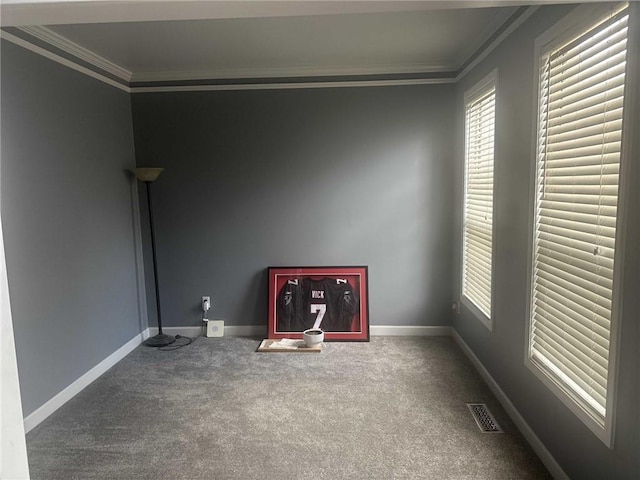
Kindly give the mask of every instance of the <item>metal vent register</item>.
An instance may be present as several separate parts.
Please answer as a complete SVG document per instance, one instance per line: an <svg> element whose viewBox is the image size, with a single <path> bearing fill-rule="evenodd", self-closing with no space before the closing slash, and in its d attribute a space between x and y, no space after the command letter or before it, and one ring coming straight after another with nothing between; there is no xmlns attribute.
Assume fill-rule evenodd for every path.
<svg viewBox="0 0 640 480"><path fill-rule="evenodd" d="M502 433L502 430L488 409L485 404L476 404L472 403L467 405L480 430L485 433Z"/></svg>

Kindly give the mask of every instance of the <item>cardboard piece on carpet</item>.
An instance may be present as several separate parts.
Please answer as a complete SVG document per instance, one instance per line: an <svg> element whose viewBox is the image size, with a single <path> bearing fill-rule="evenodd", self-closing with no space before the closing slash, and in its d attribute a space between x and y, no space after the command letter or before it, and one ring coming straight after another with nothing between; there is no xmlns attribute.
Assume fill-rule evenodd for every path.
<svg viewBox="0 0 640 480"><path fill-rule="evenodd" d="M319 353L323 350L321 344L313 347L308 347L305 345L303 340L292 340L284 344L288 346L279 345L282 340L278 339L264 339L261 343L257 350L259 352L269 352L292 353Z"/></svg>

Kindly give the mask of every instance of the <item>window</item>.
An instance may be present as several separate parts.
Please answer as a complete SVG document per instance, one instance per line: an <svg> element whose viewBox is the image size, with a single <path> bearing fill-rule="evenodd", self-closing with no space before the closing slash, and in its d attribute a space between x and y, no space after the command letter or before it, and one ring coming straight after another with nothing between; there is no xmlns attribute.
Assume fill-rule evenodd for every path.
<svg viewBox="0 0 640 480"><path fill-rule="evenodd" d="M611 369L614 275L617 209L625 79L627 33L627 10L609 13L606 18L541 51L539 75L539 105L536 184L528 363L550 388L606 443L611 443L610 422L612 373Z"/></svg>
<svg viewBox="0 0 640 480"><path fill-rule="evenodd" d="M462 300L481 320L490 329L491 327L492 290L493 208L494 135L496 92L496 73L495 71L465 95L465 182L462 266Z"/></svg>

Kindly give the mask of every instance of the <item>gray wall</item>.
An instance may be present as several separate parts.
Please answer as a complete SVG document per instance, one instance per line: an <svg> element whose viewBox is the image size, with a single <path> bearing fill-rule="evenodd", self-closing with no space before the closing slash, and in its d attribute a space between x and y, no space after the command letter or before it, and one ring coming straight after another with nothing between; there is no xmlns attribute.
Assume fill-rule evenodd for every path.
<svg viewBox="0 0 640 480"><path fill-rule="evenodd" d="M2 40L1 129L1 189L2 215L11 302L24 414L29 414L141 331L138 308L134 242L132 181L125 170L134 166L134 156L130 101L128 94Z"/></svg>
<svg viewBox="0 0 640 480"><path fill-rule="evenodd" d="M213 311L209 318L224 318L230 325L267 324L267 267L279 265L369 265L370 324L448 325L451 297L452 227L451 217L452 189L451 132L453 126L452 85L435 86L348 88L255 91L134 94L132 100L138 166L164 166L165 170L153 187L163 321L165 326L198 325L200 296L212 295ZM151 300L150 319L155 308ZM153 288L147 296L153 301Z"/></svg>
<svg viewBox="0 0 640 480"><path fill-rule="evenodd" d="M495 193L496 249L494 268L495 286L494 331L490 332L463 306L461 314L452 320L455 327L571 479L640 479L640 454L638 410L640 403L638 395L638 355L639 350L638 319L640 312L638 305L640 252L639 210L640 162L633 162L630 180L632 186L627 218L625 273L621 345L615 447L610 450L576 418L524 365L528 293L527 283L530 254L528 244L531 235L530 208L533 128L535 119L533 58L535 38L572 9L568 6L542 7L532 17L457 85L457 98L456 187L458 240L460 236L463 165L463 93L492 70L498 68L495 168L496 182ZM456 263L455 288L459 291L460 258ZM637 138L634 160L638 159ZM636 116L639 109L636 101Z"/></svg>

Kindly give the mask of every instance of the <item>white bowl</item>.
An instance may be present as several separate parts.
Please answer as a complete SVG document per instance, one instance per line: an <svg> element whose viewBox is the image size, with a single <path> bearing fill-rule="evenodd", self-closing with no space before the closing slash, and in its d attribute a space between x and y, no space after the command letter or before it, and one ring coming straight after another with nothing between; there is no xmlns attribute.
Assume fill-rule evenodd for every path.
<svg viewBox="0 0 640 480"><path fill-rule="evenodd" d="M303 332L303 339L306 346L311 348L320 345L324 340L324 332L319 329L308 329Z"/></svg>

